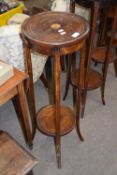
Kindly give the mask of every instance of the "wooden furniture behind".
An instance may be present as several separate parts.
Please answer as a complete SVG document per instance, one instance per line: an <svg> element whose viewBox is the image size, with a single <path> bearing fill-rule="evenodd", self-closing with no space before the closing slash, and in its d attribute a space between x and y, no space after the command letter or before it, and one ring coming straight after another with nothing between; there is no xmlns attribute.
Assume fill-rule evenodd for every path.
<svg viewBox="0 0 117 175"><path fill-rule="evenodd" d="M101 63L102 65L102 69L103 81L101 89L102 87L102 94L103 104L105 104L104 95L105 90L105 86L107 75L109 63L114 63L115 73L117 77L117 58L116 51L113 47L114 40L117 29L117 3L113 10L114 18L113 16L112 27L111 25L109 26L111 31L110 38L109 36L108 41L107 43L103 43L103 42L104 30L107 31L109 30L107 29L105 30L104 27L105 29L105 27L107 20L106 21L108 14L110 8L111 10L111 7L107 7L105 10L105 17L104 21L101 21L103 24L104 22L103 27L101 33L102 31L102 36L101 40L100 45L103 44L104 44L103 46L99 46L94 49L92 55L92 59L97 63Z"/></svg>
<svg viewBox="0 0 117 175"><path fill-rule="evenodd" d="M117 3L117 1L115 0L90 0L93 1L98 1L100 5L100 7L101 9L106 7L109 6L115 6ZM89 2L89 0L71 0L74 1L77 3L82 2L86 1L84 2Z"/></svg>
<svg viewBox="0 0 117 175"><path fill-rule="evenodd" d="M20 120L21 120L23 132L24 132L24 136L27 144L30 146L32 146L32 138L31 129L29 121L29 115L28 111L26 98L24 88L24 84L27 85L27 79L28 77L26 73L22 72L19 70L15 68L14 69L14 76L11 78L5 83L1 86L0 87L0 106L6 103L7 101L12 99L13 101L14 106L17 114Z"/></svg>
<svg viewBox="0 0 117 175"><path fill-rule="evenodd" d="M87 90L93 90L98 88L101 87L102 83L102 75L97 71L91 68L90 67L91 59L94 46L94 41L96 29L96 23L98 15L99 9L99 3L96 1L94 2L90 0L89 1L81 3L80 4L81 6L87 8L85 9L90 9L90 31L89 36L87 42L87 54L85 66L86 71L87 75L87 85L86 87L82 87L81 92L82 90L81 103L82 101L81 116L82 117L84 116L84 112L85 108L86 98ZM73 89L76 88L80 89L79 73L79 69L77 68L74 69L71 63L70 61L68 71L66 77L66 86L65 93L63 99L64 101L66 97L68 92L70 82L73 87ZM74 93L74 89L73 92ZM72 95L74 96L76 95ZM75 9L74 10L75 12Z"/></svg>
<svg viewBox="0 0 117 175"><path fill-rule="evenodd" d="M61 145L60 136L68 133L73 129L75 120L73 111L69 108L60 104L60 57L64 55L70 54L78 50L81 50L80 74L80 85L83 86L84 84L84 71L85 49L85 45L86 37L88 33L89 29L89 25L85 20L80 17L73 14L61 12L46 12L39 14L32 17L25 22L22 27L22 35L24 39L25 46L26 52L26 57L28 70L30 81L30 90L33 100L34 98L34 92L32 86L33 86L32 79L32 73L31 58L30 49L33 49L43 54L52 55L54 60L54 67L55 89L55 94L53 94L55 97L55 105L48 105L40 109L37 116L37 124L40 130L44 133L55 137L55 143L57 160L58 168L61 168ZM76 126L77 132L81 140L83 140L80 132L79 123L79 114L76 117ZM78 94L79 96L82 94Z"/></svg>
<svg viewBox="0 0 117 175"><path fill-rule="evenodd" d="M30 175L28 174L33 175L32 169L38 162L35 158L22 147L6 132L0 131L0 175Z"/></svg>

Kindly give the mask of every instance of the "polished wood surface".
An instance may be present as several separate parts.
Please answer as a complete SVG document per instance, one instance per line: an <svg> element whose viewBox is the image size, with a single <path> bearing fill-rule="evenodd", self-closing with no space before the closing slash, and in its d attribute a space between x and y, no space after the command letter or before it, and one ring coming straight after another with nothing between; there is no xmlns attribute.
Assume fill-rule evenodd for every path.
<svg viewBox="0 0 117 175"><path fill-rule="evenodd" d="M32 146L32 138L31 129L29 121L29 115L27 106L27 102L24 87L24 83L28 84L27 83L28 74L27 76L27 74L15 68L14 69L14 76L11 78L5 83L1 86L0 87L0 106L4 104L9 100L14 100L14 106L16 110L16 112L21 121L25 139L27 144L30 146Z"/></svg>
<svg viewBox="0 0 117 175"><path fill-rule="evenodd" d="M0 174L3 175L25 175L29 173L32 169L38 162L35 158L22 147L7 133L2 131L0 131Z"/></svg>
<svg viewBox="0 0 117 175"><path fill-rule="evenodd" d="M75 32L78 32L79 34L79 40L80 38L80 34L83 38L82 33L84 36L86 31L87 33L85 26L84 27L82 18L80 18L74 15L67 13L69 14L63 13L59 13L59 15L60 19L56 18L58 17L58 13L55 12L51 13L46 12L46 20L43 14L41 14L34 16L27 21L26 20L26 24L24 28L25 34L27 36L33 40L38 42L41 45L46 45L52 47L53 44L54 48L56 46L63 45L67 45L74 41L75 39L72 37L73 31L74 33L73 26L75 27ZM60 38L60 32L57 30L60 30L62 28L65 30L63 31L67 31L67 38L65 34L63 34ZM69 16L72 17L72 25L70 25ZM41 25L41 29L37 27ZM26 28L27 24L29 26ZM79 24L79 28L77 27ZM39 22L34 22L37 21ZM33 39L32 37L33 35ZM54 19L56 20L53 20Z"/></svg>
<svg viewBox="0 0 117 175"><path fill-rule="evenodd" d="M60 52L61 52L65 53L65 49L66 49L66 54L72 51L67 49L69 45L72 50L75 49L72 45L77 43L77 38L80 40L81 40L85 37L88 32L88 23L82 18L78 16L73 14L67 13L61 12L63 13L57 12L45 12L34 16L29 19L25 21L22 27L22 32L27 40L27 41L30 40L29 43L30 43L30 47L37 49L41 53L52 55L52 49L57 48L55 47L60 47ZM79 34L78 35L77 37L73 37L72 36L75 32ZM61 32L59 32L60 29L64 29L65 34L64 34ZM84 21L86 24L87 25L84 25ZM45 17L46 14L46 19ZM42 27L37 27L40 26ZM59 15L59 19L58 17ZM46 46L46 50L45 48Z"/></svg>
<svg viewBox="0 0 117 175"><path fill-rule="evenodd" d="M14 68L14 76L7 81L6 80L6 84L5 82L1 87L0 85L0 97L3 97L3 95L7 94L9 91L15 88L16 88L17 85L20 84L20 83L28 78L27 74L25 74L25 73L18 70L19 69Z"/></svg>
<svg viewBox="0 0 117 175"><path fill-rule="evenodd" d="M102 83L102 77L98 71L91 69L88 71L87 78L88 79L87 82L88 80L87 90L92 90L92 88L93 86L93 89L97 89ZM71 82L73 86L78 87L79 87L79 70L75 69L76 70L72 71L70 77L71 75ZM85 89L85 87L82 87L82 89Z"/></svg>
<svg viewBox="0 0 117 175"><path fill-rule="evenodd" d="M87 36L89 30L89 26L85 19L71 13L57 12L45 12L40 14L39 14L32 17L25 21L22 27L22 36L27 49L27 63L30 65L27 65L29 74L29 76L32 80L31 70L30 55L30 49L33 49L43 54L45 54L52 55L54 60L54 67L55 89L55 106L49 108L51 111L49 115L48 110L48 105L44 108L42 108L43 114L40 109L40 111L38 114L37 118L38 126L42 126L40 128L43 132L51 135L55 135L55 142L57 161L58 168L61 168L61 146L60 135L66 133L72 129L73 127L74 120L74 116L67 107L63 108L60 104L60 56L72 53L80 49L85 47L86 36ZM85 54L84 49L83 49L82 56L82 60L80 72L80 79L81 85L84 84L84 64ZM76 118L77 133L81 140L83 140L80 133L79 120L77 120L80 117L77 114ZM63 128L64 128L62 132L61 131L61 119L65 119L66 117L64 116L68 116L68 112L70 113L68 119L68 123L66 123L66 125L62 123ZM53 116L53 115L54 110L55 111L55 115ZM54 116L54 121L53 123L53 118ZM48 129L49 126L49 131ZM52 129L55 128L54 130Z"/></svg>
<svg viewBox="0 0 117 175"><path fill-rule="evenodd" d="M105 50L103 46L102 48L100 47L96 47L93 52L92 57L93 60L97 63L101 63L103 64L102 69L103 80L102 87L101 86L102 92L103 104L105 104L104 96L105 92L105 87L107 75L108 71L109 63L113 63L112 62L114 63L115 72L117 76L117 58L116 53L113 48L113 44L115 36L117 29L117 6L115 6L114 13L114 17L112 23L111 30L110 28L111 32L111 35L108 41L107 45L105 45Z"/></svg>
<svg viewBox="0 0 117 175"><path fill-rule="evenodd" d="M50 106L46 106L41 109L38 114L37 123L39 127L39 128L42 132L47 134L49 135L56 136L56 132L55 119L55 106L53 105L48 105ZM75 116L72 110L69 108L65 106L61 106L60 109L60 135L64 135L68 133L74 128L75 120Z"/></svg>
<svg viewBox="0 0 117 175"><path fill-rule="evenodd" d="M104 63L104 62L106 58L107 49L109 48L106 47L100 47L96 48L93 50L92 57L94 60L100 63ZM116 53L115 49L111 48L109 58L109 63L113 63L111 62L115 61L116 57Z"/></svg>

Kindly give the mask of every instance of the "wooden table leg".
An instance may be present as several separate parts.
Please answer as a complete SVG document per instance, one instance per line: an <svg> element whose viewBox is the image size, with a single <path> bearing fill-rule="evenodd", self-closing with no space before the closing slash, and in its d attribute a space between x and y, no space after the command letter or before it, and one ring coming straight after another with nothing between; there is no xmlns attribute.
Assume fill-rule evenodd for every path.
<svg viewBox="0 0 117 175"><path fill-rule="evenodd" d="M61 150L60 135L60 56L59 49L55 49L55 66L54 64L55 71L55 75L54 73L55 77L55 106L56 116L55 114L56 118L55 121L56 127L56 131L55 142L56 152L57 160L58 168L61 168Z"/></svg>
<svg viewBox="0 0 117 175"><path fill-rule="evenodd" d="M36 111L35 100L34 91L33 78L32 67L31 54L30 49L26 44L25 47L26 61L27 70L29 77L29 94L28 92L29 98L29 102L31 115L32 125L32 139L34 138L36 131Z"/></svg>
<svg viewBox="0 0 117 175"><path fill-rule="evenodd" d="M26 140L29 146L32 147L32 137L30 125L29 118L29 114L27 108L27 103L24 89L23 82L21 82L17 87L18 92L18 96L21 108L22 113L21 117L23 118L21 119L24 127L23 129L24 131Z"/></svg>
<svg viewBox="0 0 117 175"><path fill-rule="evenodd" d="M24 136L24 137L26 141L27 144L28 142L28 140L27 135L25 130L27 130L25 128L24 121L22 120L24 116L23 116L21 107L19 99L19 97L17 94L15 97L14 96L12 100L15 110L15 111L18 117L19 123L20 121L21 126ZM31 146L29 142L29 148Z"/></svg>
<svg viewBox="0 0 117 175"><path fill-rule="evenodd" d="M85 66L85 45L84 45L81 50L80 64L79 68L80 66L79 75L79 88L77 90L77 95L76 110L76 127L77 133L81 141L83 141L84 140L81 134L80 129L80 113L81 111L84 115L85 104L86 100L86 94L87 90L82 90L87 88L84 86L86 85L85 82L85 68L84 70Z"/></svg>
<svg viewBox="0 0 117 175"><path fill-rule="evenodd" d="M55 84L54 80L53 69L54 65L53 67L53 58L49 56L47 61L45 67L46 76L48 81L48 92L49 100L49 104L55 104L55 94L54 96L55 92L55 88L54 84Z"/></svg>

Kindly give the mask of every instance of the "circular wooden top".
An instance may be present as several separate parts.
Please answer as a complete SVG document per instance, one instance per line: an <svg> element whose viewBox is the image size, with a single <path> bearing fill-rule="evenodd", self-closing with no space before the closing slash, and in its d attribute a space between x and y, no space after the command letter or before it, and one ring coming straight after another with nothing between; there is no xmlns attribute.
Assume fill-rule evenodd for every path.
<svg viewBox="0 0 117 175"><path fill-rule="evenodd" d="M27 39L37 43L44 46L66 46L75 43L86 36L89 30L89 26L87 22L81 17L77 15L71 13L59 12L44 12L42 13L41 13L31 17L24 22L22 26L22 32Z"/></svg>

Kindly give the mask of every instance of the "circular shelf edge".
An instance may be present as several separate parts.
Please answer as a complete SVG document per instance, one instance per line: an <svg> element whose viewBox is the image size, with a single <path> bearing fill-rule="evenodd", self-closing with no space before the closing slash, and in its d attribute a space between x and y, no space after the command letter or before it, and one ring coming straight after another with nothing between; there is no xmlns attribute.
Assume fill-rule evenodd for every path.
<svg viewBox="0 0 117 175"><path fill-rule="evenodd" d="M37 125L39 130L48 135L55 136L56 136L55 119L55 105L48 105L46 106L41 108L37 114ZM60 109L60 114L61 112L60 118L61 116L60 121L60 134L61 136L66 134L70 132L74 127L75 121L75 117L74 113L69 107L65 106L61 106Z"/></svg>

